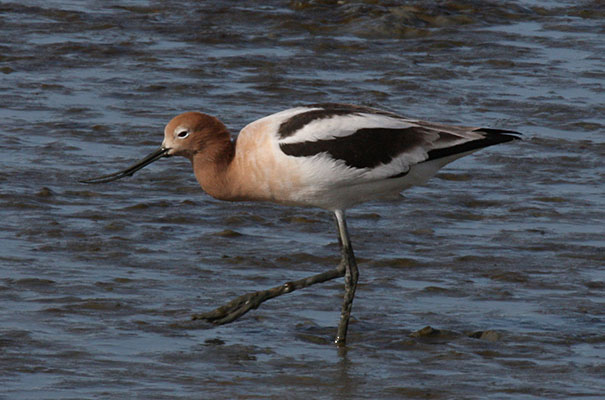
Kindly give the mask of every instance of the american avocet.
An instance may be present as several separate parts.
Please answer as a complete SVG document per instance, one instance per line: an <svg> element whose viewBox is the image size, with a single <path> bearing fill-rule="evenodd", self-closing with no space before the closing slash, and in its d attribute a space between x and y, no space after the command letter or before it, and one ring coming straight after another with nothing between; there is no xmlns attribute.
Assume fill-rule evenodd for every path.
<svg viewBox="0 0 605 400"><path fill-rule="evenodd" d="M405 118L394 113L361 106L328 103L296 107L262 118L244 127L234 142L225 125L215 117L196 112L186 112L172 119L165 128L163 142L158 150L123 171L82 181L86 183L105 183L128 176L162 157L183 156L191 160L195 175L203 190L217 199L233 201L268 201L286 205L319 207L334 212L341 251L341 261L337 268L307 278L289 282L271 289L243 295L211 312L193 315L193 319L202 319L218 324L231 322L268 299L321 282L344 276L345 292L335 343L345 343L350 314L358 277L358 271L347 228L344 211L348 208L366 201L391 197L408 188L426 181L445 165L481 148L517 139L519 134L513 131L485 128L473 128L440 124Z"/></svg>

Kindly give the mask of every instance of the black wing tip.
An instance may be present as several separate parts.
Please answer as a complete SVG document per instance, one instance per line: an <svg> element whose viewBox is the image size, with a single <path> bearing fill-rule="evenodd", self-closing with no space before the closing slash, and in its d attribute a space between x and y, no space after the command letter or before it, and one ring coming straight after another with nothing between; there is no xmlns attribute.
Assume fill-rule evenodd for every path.
<svg viewBox="0 0 605 400"><path fill-rule="evenodd" d="M489 128L480 128L472 130L475 132L483 133L484 137L480 139L474 140L450 147L435 149L428 151L428 161L435 159L442 158L470 151L475 151L487 147L516 140L521 140L521 133L515 131Z"/></svg>
<svg viewBox="0 0 605 400"><path fill-rule="evenodd" d="M519 132L511 130L490 128L479 128L472 131L477 132L485 133L487 138L494 140L498 138L502 139L499 143L515 140L522 140L523 134Z"/></svg>

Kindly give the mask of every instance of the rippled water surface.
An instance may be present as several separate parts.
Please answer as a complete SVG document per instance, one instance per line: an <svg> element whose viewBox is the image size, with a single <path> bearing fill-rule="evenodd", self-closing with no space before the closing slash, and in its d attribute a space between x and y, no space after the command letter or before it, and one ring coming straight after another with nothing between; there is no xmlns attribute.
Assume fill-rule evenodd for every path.
<svg viewBox="0 0 605 400"><path fill-rule="evenodd" d="M130 1L0 1L0 399L101 398L105 399L268 398L350 399L354 398L599 399L605 390L605 118L605 8L600 1L258 1ZM347 212L361 273L347 348L332 346L343 290L340 279L272 300L233 324L217 327L189 321L191 313L209 310L237 295L324 271L338 263L338 246L331 216L325 211L264 204L219 202L201 192L185 159L162 160L129 179L106 185L84 186L76 179L111 172L154 150L162 140L164 123L181 111L198 110L219 116L235 134L249 121L294 105L327 101L364 104L434 121L514 129L524 133L525 141L493 147L449 165L425 186L406 191L403 201L365 204Z"/></svg>

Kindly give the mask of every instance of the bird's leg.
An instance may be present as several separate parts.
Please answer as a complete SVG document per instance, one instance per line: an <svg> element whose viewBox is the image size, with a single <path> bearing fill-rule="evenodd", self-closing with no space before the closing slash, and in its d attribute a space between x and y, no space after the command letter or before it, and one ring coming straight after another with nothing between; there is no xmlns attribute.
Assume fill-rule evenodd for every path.
<svg viewBox="0 0 605 400"><path fill-rule="evenodd" d="M352 246L350 241L344 214L343 210L335 210L335 217L337 224L340 244L341 246L341 260L338 269L341 270L345 278L345 291L340 320L335 341L336 345L345 345L348 326L359 274Z"/></svg>
<svg viewBox="0 0 605 400"><path fill-rule="evenodd" d="M331 270L305 278L294 281L287 282L279 286L269 289L246 294L238 297L226 304L211 311L206 313L194 314L192 320L204 320L219 325L232 322L252 309L256 309L265 301L283 294L307 287L317 283L321 283L344 275L345 270L339 266L338 268Z"/></svg>
<svg viewBox="0 0 605 400"><path fill-rule="evenodd" d="M338 230L338 235L341 251L341 260L337 268L305 278L288 282L270 289L249 293L238 297L226 304L212 311L193 315L192 320L204 320L219 325L229 323L237 319L252 309L256 309L264 302L280 295L343 276L345 277L345 294L335 343L341 345L345 344L351 310L359 273L347 229L344 212L336 209L335 214Z"/></svg>

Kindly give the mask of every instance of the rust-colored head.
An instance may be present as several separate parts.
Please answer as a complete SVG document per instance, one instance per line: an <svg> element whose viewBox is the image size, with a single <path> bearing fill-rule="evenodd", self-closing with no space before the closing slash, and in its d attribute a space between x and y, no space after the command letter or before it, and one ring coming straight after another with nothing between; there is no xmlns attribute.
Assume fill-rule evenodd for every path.
<svg viewBox="0 0 605 400"><path fill-rule="evenodd" d="M191 159L195 154L212 149L216 143L220 143L230 140L229 135L225 126L221 121L216 118L209 115L197 112L187 112L174 117L166 126L164 132L164 140L162 144L163 148L168 150L166 154L170 156L184 156Z"/></svg>

